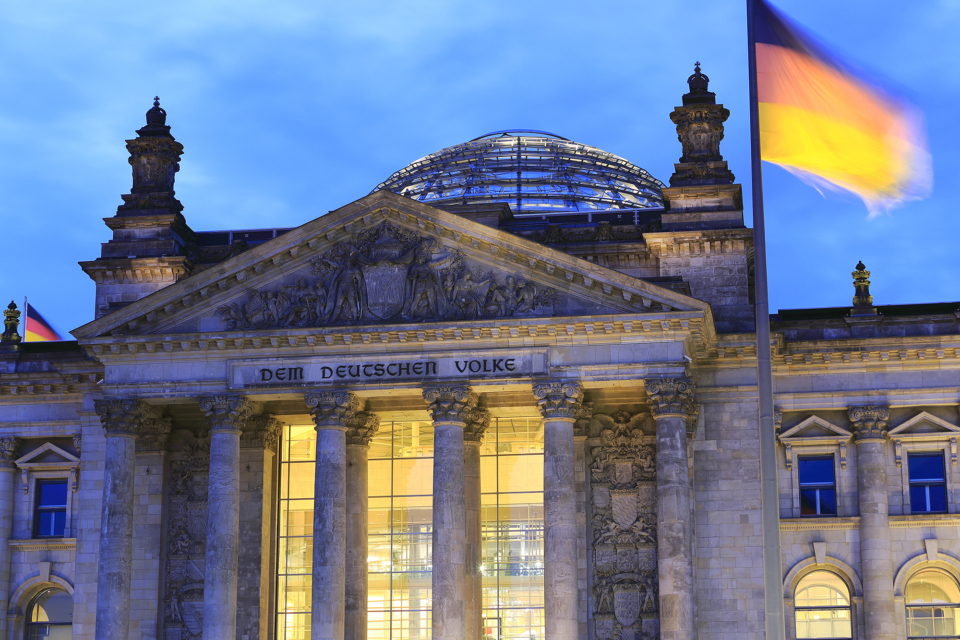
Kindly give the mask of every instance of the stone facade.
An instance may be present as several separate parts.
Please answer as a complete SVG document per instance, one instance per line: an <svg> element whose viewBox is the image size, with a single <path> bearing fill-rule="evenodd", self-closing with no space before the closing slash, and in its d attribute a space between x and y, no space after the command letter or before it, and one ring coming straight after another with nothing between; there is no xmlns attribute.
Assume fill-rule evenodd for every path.
<svg viewBox="0 0 960 640"><path fill-rule="evenodd" d="M263 243L236 239L211 248L187 225L173 188L181 152L157 103L137 138L129 141L134 186L108 225L115 237L83 268L97 283L96 320L75 330L76 343L21 343L16 305L8 306L0 352L0 529L0 640L23 638L32 599L46 589L63 589L74 598L73 635L82 639L247 640L282 636L277 624L279 437L282 424L312 425L317 430L312 546L312 636L332 640L367 638L367 451L381 422L414 419L433 428L432 625L436 639L481 638L481 447L494 417L517 416L539 420L544 457L544 609L547 640L750 640L765 633L751 231L743 227L740 189L718 151L726 116L698 67L682 104L671 114L684 150L659 217L627 224L517 226L506 207L434 207L379 191L294 229L263 232ZM796 637L798 589L807 577L824 570L846 586L853 639L906 639L908 583L919 571L934 569L960 581L960 415L960 312L956 303L889 308L873 302L864 264L856 267L853 308L784 312L772 318L784 599L788 638ZM918 453L941 456L945 508L914 505L909 465ZM799 468L813 458L833 465L835 512L807 514ZM38 535L37 487L50 480L66 482L63 536Z"/></svg>

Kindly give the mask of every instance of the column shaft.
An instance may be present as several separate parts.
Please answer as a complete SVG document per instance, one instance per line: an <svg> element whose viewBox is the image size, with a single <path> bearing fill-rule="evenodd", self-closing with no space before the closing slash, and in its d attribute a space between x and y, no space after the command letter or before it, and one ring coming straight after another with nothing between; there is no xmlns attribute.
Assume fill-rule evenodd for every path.
<svg viewBox="0 0 960 640"><path fill-rule="evenodd" d="M464 594L465 616L465 640L480 640L482 636L482 583L481 566L482 558L481 539L482 535L481 512L480 441L464 441L464 485L465 527Z"/></svg>
<svg viewBox="0 0 960 640"><path fill-rule="evenodd" d="M693 640L696 636L694 612L694 599L692 543L692 518L687 443L686 415L667 414L656 417L657 443L657 486L658 566L661 639L666 640Z"/></svg>
<svg viewBox="0 0 960 640"><path fill-rule="evenodd" d="M6 608L10 595L10 564L11 556L9 541L12 534L14 495L14 477L17 471L12 461L18 444L18 439L13 437L2 437L0 441L0 601ZM0 640L7 640L7 616L0 613Z"/></svg>
<svg viewBox="0 0 960 640"><path fill-rule="evenodd" d="M96 630L95 634L96 640L127 640L129 636L129 615L131 591L131 580L135 446L135 436L108 433L106 437L98 575Z"/></svg>
<svg viewBox="0 0 960 640"><path fill-rule="evenodd" d="M465 632L464 579L465 543L464 445L463 423L435 423L433 490L433 525L432 540L433 552L432 587L433 601L432 618L433 640L462 640Z"/></svg>
<svg viewBox="0 0 960 640"><path fill-rule="evenodd" d="M205 575L204 579L203 634L204 640L234 640L236 635L237 580L238 560L239 518L239 431L217 430L211 436L208 496L208 510Z"/></svg>
<svg viewBox="0 0 960 640"><path fill-rule="evenodd" d="M860 517L860 543L866 630L866 636L872 640L894 640L896 636L896 624L893 585L894 579L888 516L889 512L884 449L884 441L879 439L857 441L858 486Z"/></svg>
<svg viewBox="0 0 960 640"><path fill-rule="evenodd" d="M344 635L346 640L367 640L367 610L368 588L367 562L368 550L368 444L351 444L346 447L346 520L345 531L346 545L345 608Z"/></svg>
<svg viewBox="0 0 960 640"><path fill-rule="evenodd" d="M577 539L574 467L574 425L572 419L546 419L544 426L544 468L545 572L545 619L547 640L574 640L578 637L577 604Z"/></svg>
<svg viewBox="0 0 960 640"><path fill-rule="evenodd" d="M312 606L311 629L313 640L344 640L345 593L346 511L346 449L345 432L338 429L323 429L317 431L314 507Z"/></svg>

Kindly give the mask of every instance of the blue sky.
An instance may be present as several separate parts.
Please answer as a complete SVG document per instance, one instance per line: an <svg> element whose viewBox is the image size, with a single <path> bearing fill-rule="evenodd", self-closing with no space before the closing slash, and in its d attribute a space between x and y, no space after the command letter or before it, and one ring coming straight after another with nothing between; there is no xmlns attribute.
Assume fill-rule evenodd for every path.
<svg viewBox="0 0 960 640"><path fill-rule="evenodd" d="M389 174L423 155L494 130L520 127L546 130L621 155L666 182L681 151L668 113L679 103L694 61L700 60L718 97L732 112L721 149L748 195L750 191L748 134L745 7L743 0L604 1L371 2L206 0L199 2L134 3L12 0L0 15L0 87L0 195L4 209L0 295L21 302L24 294L62 334L93 318L94 285L76 264L96 257L110 234L101 219L112 216L132 181L123 140L135 136L154 95L159 93L174 135L186 148L175 186L188 223L196 230L296 226L365 195ZM777 167L764 165L771 309L849 305L853 291L850 274L859 258L871 269L876 304L960 300L960 254L957 248L958 129L955 112L959 102L960 0L776 0L776 5L836 49L905 88L926 113L934 165L933 197L868 221L864 204L852 197L823 196Z"/></svg>

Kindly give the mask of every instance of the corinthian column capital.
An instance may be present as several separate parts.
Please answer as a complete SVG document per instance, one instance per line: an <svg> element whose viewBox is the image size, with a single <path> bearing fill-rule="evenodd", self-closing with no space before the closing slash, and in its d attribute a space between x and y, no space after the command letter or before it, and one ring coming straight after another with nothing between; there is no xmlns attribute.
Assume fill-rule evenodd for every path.
<svg viewBox="0 0 960 640"><path fill-rule="evenodd" d="M889 407L883 406L869 405L871 406L849 407L848 412L849 418L853 424L856 441L871 440L882 440L886 438L889 418Z"/></svg>
<svg viewBox="0 0 960 640"><path fill-rule="evenodd" d="M126 398L106 398L94 402L96 412L99 416L107 437L113 436L138 437L141 423L144 419L153 417L152 411L146 404L138 400Z"/></svg>
<svg viewBox="0 0 960 640"><path fill-rule="evenodd" d="M354 413L347 422L346 443L349 446L369 446L371 439L378 430L380 425L379 417L376 413L364 411Z"/></svg>
<svg viewBox="0 0 960 640"><path fill-rule="evenodd" d="M442 422L450 422L466 424L470 414L477 404L478 396L472 392L469 386L446 385L444 386L423 387L423 397L429 404L428 408L435 423Z"/></svg>
<svg viewBox="0 0 960 640"><path fill-rule="evenodd" d="M331 429L347 431L349 427L348 422L360 408L360 403L355 394L345 391L322 391L305 394L305 401L313 418L316 430Z"/></svg>
<svg viewBox="0 0 960 640"><path fill-rule="evenodd" d="M281 429L281 424L272 414L250 416L243 426L240 439L240 449L263 449L276 453Z"/></svg>
<svg viewBox="0 0 960 640"><path fill-rule="evenodd" d="M242 431L246 421L253 411L253 405L247 398L237 395L225 395L220 395L201 397L199 401L199 408L204 411L209 431Z"/></svg>
<svg viewBox="0 0 960 640"><path fill-rule="evenodd" d="M583 391L580 382L556 381L534 383L533 392L537 400L538 407L544 419L550 420L559 419L567 419L574 422L580 416L583 406Z"/></svg>
<svg viewBox="0 0 960 640"><path fill-rule="evenodd" d="M0 437L0 468L14 468L15 453L21 441L20 438L11 436Z"/></svg>
<svg viewBox="0 0 960 640"><path fill-rule="evenodd" d="M700 406L695 397L695 385L690 379L685 378L648 378L644 380L647 393L650 410L655 419L671 416L679 416L688 419L695 418L699 413Z"/></svg>
<svg viewBox="0 0 960 640"><path fill-rule="evenodd" d="M139 436L136 447L136 452L161 452L166 450L172 427L172 420L169 418L152 417L141 420L138 432Z"/></svg>
<svg viewBox="0 0 960 640"><path fill-rule="evenodd" d="M474 408L467 412L464 434L464 442L481 443L490 424L490 415L488 410L481 408Z"/></svg>

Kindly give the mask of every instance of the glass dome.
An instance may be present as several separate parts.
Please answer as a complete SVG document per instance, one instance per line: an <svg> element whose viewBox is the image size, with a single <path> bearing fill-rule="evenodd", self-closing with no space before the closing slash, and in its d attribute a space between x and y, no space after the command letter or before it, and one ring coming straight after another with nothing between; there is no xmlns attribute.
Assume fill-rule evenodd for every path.
<svg viewBox="0 0 960 640"><path fill-rule="evenodd" d="M509 204L515 216L663 208L661 190L665 185L651 176L647 171L615 155L547 132L532 130L505 130L490 133L467 142L446 148L420 159L397 171L375 188L373 192L385 189L430 205L471 205L500 202Z"/></svg>

